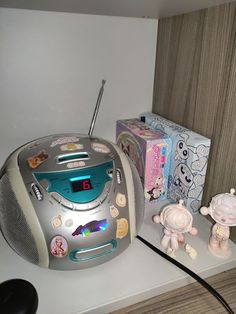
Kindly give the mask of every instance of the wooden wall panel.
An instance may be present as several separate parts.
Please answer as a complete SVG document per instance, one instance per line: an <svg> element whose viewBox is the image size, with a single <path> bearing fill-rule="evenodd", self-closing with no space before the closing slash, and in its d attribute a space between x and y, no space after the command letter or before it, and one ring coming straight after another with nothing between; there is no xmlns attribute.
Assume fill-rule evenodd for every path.
<svg viewBox="0 0 236 314"><path fill-rule="evenodd" d="M236 187L236 169L235 165L236 157L236 47L235 39L236 35L236 2L182 15L159 20L157 48L157 52L153 104L153 112L185 126L201 134L211 138L212 143L205 190L203 200L204 204L208 203L211 197L220 192L226 192L232 187Z"/></svg>

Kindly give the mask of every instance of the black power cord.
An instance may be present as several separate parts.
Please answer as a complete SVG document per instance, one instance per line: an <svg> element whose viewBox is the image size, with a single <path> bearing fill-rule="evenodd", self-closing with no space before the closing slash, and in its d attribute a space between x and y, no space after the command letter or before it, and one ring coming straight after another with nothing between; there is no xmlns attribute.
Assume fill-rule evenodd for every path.
<svg viewBox="0 0 236 314"><path fill-rule="evenodd" d="M221 304L226 310L228 313L233 314L234 314L234 312L228 304L220 294L211 286L204 280L195 273L185 266L169 256L160 250L144 239L141 236L137 235L136 237L147 246L155 252L173 264L178 267L185 272L195 279L198 282L212 294Z"/></svg>

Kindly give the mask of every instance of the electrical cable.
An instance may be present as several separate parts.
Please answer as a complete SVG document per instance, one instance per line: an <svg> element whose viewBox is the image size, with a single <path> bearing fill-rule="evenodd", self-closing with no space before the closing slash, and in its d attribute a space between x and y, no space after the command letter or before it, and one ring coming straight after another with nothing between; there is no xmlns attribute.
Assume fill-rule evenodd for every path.
<svg viewBox="0 0 236 314"><path fill-rule="evenodd" d="M179 262L169 256L150 243L146 240L141 237L142 236L137 235L136 238L142 242L151 249L158 254L179 268L191 276L212 294L221 304L226 310L229 314L234 314L234 312L232 309L220 294L211 286L204 280L199 276L188 268Z"/></svg>

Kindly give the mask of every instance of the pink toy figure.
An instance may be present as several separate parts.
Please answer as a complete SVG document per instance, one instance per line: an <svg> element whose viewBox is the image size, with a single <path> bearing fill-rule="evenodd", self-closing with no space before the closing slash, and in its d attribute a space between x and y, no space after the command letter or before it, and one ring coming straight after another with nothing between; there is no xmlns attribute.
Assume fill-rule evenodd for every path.
<svg viewBox="0 0 236 314"><path fill-rule="evenodd" d="M179 247L179 243L185 244L185 238L184 233L189 233L192 235L196 235L198 231L196 228L192 227L193 219L192 215L187 208L183 206L183 200L179 200L179 204L170 204L164 207L160 215L155 215L152 220L156 223L161 223L164 227L164 235L161 241L161 244L166 251L167 254L175 258L175 252Z"/></svg>
<svg viewBox="0 0 236 314"><path fill-rule="evenodd" d="M211 234L209 242L208 247L211 253L216 256L222 258L228 258L231 254L231 250L230 250L228 241L230 233L230 226L236 226L236 202L235 189L231 189L229 193L225 193L219 194L213 197L208 208L203 206L200 211L203 216L209 214L213 219L216 222L212 228Z"/></svg>

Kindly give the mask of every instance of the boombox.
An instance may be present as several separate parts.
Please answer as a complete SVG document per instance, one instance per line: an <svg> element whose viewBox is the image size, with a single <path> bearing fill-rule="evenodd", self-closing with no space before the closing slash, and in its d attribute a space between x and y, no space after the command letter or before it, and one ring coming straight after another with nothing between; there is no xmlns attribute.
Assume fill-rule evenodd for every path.
<svg viewBox="0 0 236 314"><path fill-rule="evenodd" d="M103 81L88 135L74 134L67 134L53 135L35 140L19 148L9 156L0 172L0 227L3 235L8 243L16 252L27 260L37 265L51 269L68 270L81 269L97 265L109 260L124 251L134 239L142 220L144 200L142 185L136 169L127 157L118 146L102 139L91 136L100 103L105 81Z"/></svg>
<svg viewBox="0 0 236 314"><path fill-rule="evenodd" d="M85 268L99 264L108 260L125 250L135 237L142 218L143 204L143 191L137 171L127 157L116 145L99 138L76 134L63 134L46 137L36 140L16 150L7 160L2 170L0 182L0 224L3 235L11 247L20 255L29 261L43 267L55 269L78 269Z"/></svg>

